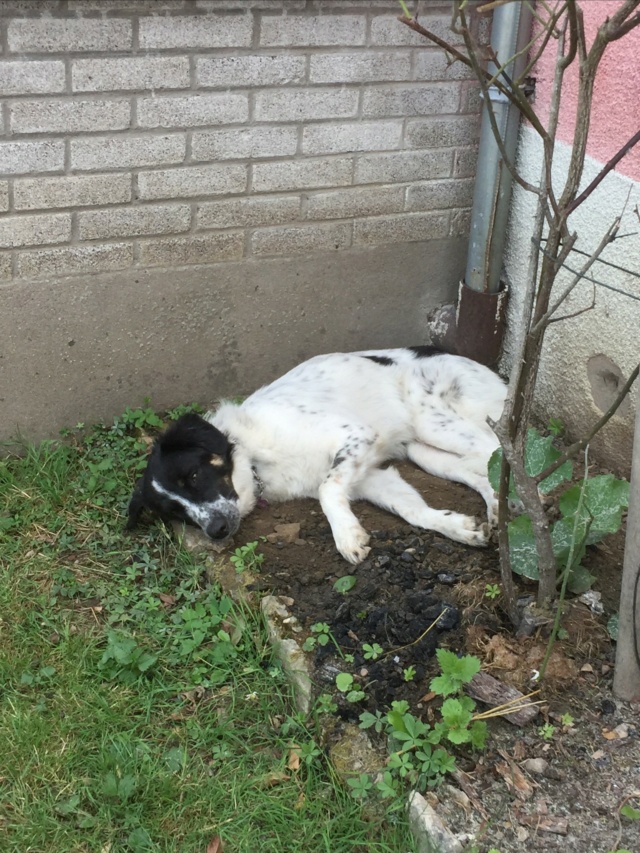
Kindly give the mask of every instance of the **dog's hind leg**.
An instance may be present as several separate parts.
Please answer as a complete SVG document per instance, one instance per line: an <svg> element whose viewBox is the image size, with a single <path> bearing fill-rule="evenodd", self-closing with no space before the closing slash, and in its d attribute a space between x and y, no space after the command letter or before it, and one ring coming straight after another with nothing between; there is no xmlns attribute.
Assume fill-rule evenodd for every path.
<svg viewBox="0 0 640 853"><path fill-rule="evenodd" d="M407 447L407 457L428 473L454 482L458 482L466 485L478 492L483 498L487 506L488 521L493 526L497 525L497 497L488 479L487 470L489 457L482 454L459 456L419 442L412 442Z"/></svg>
<svg viewBox="0 0 640 853"><path fill-rule="evenodd" d="M487 545L490 529L487 524L482 524L472 517L446 510L440 510L430 507L413 487L403 479L395 468L391 467L386 469L373 469L358 483L351 495L354 499L364 499L401 517L413 526L436 531L454 540L469 545L480 547Z"/></svg>

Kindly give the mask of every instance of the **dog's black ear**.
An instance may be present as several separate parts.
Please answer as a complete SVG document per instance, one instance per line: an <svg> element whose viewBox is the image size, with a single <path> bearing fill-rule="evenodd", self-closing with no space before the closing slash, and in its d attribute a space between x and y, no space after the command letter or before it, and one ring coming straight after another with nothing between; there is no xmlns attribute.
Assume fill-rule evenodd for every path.
<svg viewBox="0 0 640 853"><path fill-rule="evenodd" d="M131 530L135 528L138 522L140 516L145 506L143 496L143 483L144 477L140 477L136 483L128 508L128 519L125 528L127 530Z"/></svg>
<svg viewBox="0 0 640 853"><path fill-rule="evenodd" d="M217 454L224 457L228 455L230 448L226 437L215 427L203 417L194 413L189 413L182 416L165 430L159 437L156 444L161 453L172 453L178 451L198 449L210 454Z"/></svg>

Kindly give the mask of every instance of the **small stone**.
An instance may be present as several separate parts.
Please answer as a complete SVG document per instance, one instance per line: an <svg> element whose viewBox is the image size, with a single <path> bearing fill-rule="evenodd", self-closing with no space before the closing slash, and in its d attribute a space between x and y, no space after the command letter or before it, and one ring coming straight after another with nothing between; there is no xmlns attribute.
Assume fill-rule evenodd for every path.
<svg viewBox="0 0 640 853"><path fill-rule="evenodd" d="M606 698L601 701L601 710L602 714L606 716L614 714L616 711L616 706L615 702L610 699Z"/></svg>
<svg viewBox="0 0 640 853"><path fill-rule="evenodd" d="M437 576L437 581L443 585L451 585L455 584L457 579L455 575L451 573L439 573Z"/></svg>
<svg viewBox="0 0 640 853"><path fill-rule="evenodd" d="M529 758L522 763L522 767L527 771L535 775L545 775L550 764L545 759L541 758Z"/></svg>

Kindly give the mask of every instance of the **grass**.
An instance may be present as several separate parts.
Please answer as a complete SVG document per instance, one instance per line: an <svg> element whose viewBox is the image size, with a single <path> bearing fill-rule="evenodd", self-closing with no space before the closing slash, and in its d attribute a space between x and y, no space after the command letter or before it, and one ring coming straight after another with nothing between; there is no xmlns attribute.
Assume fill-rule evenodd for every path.
<svg viewBox="0 0 640 853"><path fill-rule="evenodd" d="M287 681L271 655L259 617L238 607L207 582L201 559L181 549L160 524L130 536L123 534L124 516L133 481L145 463L146 433L160 424L151 410L129 410L111 425L72 432L62 441L24 447L23 455L0 458L0 849L9 853L118 853L122 851L205 851L218 837L232 853L407 853L413 847L403 814L367 811L334 775L311 723L296 715Z"/></svg>

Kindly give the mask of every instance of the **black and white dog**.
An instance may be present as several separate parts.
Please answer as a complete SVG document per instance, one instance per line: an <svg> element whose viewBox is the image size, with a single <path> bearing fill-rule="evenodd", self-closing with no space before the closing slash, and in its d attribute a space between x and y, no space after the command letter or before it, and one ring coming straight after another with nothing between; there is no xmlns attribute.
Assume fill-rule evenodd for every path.
<svg viewBox="0 0 640 853"><path fill-rule="evenodd" d="M261 496L274 503L302 497L317 498L331 526L337 549L348 562L356 564L367 556L369 536L350 509L350 502L361 498L400 516L411 525L438 532L452 539L472 546L485 546L496 519L496 498L487 476L487 463L498 442L486 419L499 419L507 390L502 380L489 369L463 357L442 353L429 346L315 356L251 395L241 404L226 402L204 418L194 414L183 415L156 440L144 475L139 479L130 503L128 528L134 527L144 507L167 519L176 518L199 526L210 539L223 540L233 535ZM387 461L407 458L431 474L467 485L481 494L488 507L488 524L459 513L431 508L393 467L380 467Z"/></svg>

